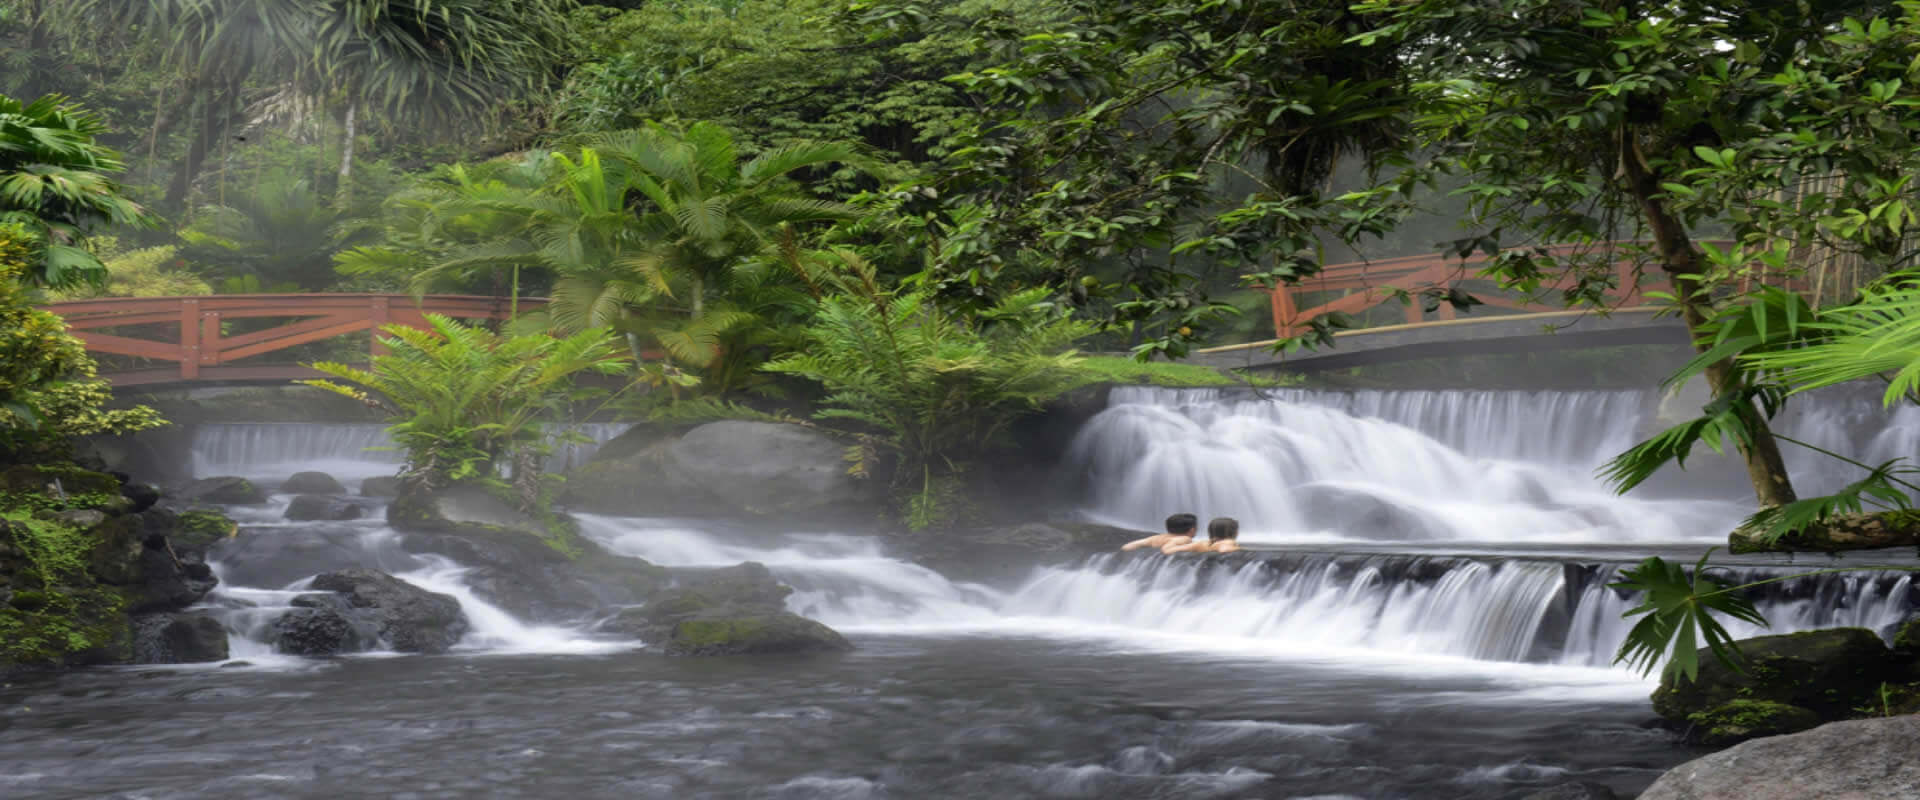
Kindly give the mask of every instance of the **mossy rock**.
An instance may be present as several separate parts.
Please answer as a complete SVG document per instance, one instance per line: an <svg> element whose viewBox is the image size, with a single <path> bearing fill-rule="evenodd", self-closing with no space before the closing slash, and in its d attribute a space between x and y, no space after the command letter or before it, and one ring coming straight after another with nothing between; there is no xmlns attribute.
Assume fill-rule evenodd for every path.
<svg viewBox="0 0 1920 800"><path fill-rule="evenodd" d="M1843 719L1876 694L1881 684L1898 676L1901 662L1874 632L1861 628L1839 628L1740 640L1737 644L1746 661L1744 672L1729 669L1704 648L1699 651L1700 668L1698 678L1690 683L1668 673L1652 696L1654 710L1669 720L1686 723L1692 715L1738 700L1765 701L1807 708L1826 720Z"/></svg>
<svg viewBox="0 0 1920 800"><path fill-rule="evenodd" d="M1763 540L1756 530L1745 527L1735 530L1729 537L1730 551L1737 554L1760 552L1832 552L1914 546L1920 543L1920 512L1895 510L1865 513L1840 514L1769 542Z"/></svg>
<svg viewBox="0 0 1920 800"><path fill-rule="evenodd" d="M1800 732L1818 726L1823 720L1813 711L1802 707L1769 701L1743 700L1731 701L1707 710L1688 715L1688 721L1692 726L1689 738L1701 744L1713 746L1726 746L1754 738Z"/></svg>
<svg viewBox="0 0 1920 800"><path fill-rule="evenodd" d="M266 503L268 494L248 479L235 476L220 476L196 480L190 483L178 493L180 499L189 503L201 503L221 505L252 505Z"/></svg>
<svg viewBox="0 0 1920 800"><path fill-rule="evenodd" d="M17 465L0 470L0 493L26 493L47 494L49 486L57 486L60 492L68 496L87 495L118 496L122 482L115 476L68 465Z"/></svg>
<svg viewBox="0 0 1920 800"><path fill-rule="evenodd" d="M698 617L677 623L662 648L666 654L688 656L791 654L848 651L853 647L842 635L823 624L788 612L732 617Z"/></svg>
<svg viewBox="0 0 1920 800"><path fill-rule="evenodd" d="M221 541L231 538L237 534L239 526L235 521L218 512L200 510L184 512L178 515L176 532L169 537L176 549L184 548L202 551Z"/></svg>

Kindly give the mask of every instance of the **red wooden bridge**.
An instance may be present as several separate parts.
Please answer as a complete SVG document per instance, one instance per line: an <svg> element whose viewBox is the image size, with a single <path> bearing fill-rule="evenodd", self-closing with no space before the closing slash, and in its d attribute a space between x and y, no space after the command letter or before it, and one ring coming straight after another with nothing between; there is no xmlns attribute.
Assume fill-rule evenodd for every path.
<svg viewBox="0 0 1920 800"><path fill-rule="evenodd" d="M390 323L425 328L427 313L467 319L505 319L509 314L509 302L498 297L365 294L263 294L141 298L109 298L49 304L44 308L62 316L92 354L130 357L171 364L122 370L103 369L101 376L117 387L198 382L271 382L317 377L319 373L296 364L235 363L313 342L368 331ZM242 333L228 333L228 322L245 319L267 319L280 323ZM521 308L543 304L544 299L519 299ZM380 351L377 337L370 337L371 354Z"/></svg>

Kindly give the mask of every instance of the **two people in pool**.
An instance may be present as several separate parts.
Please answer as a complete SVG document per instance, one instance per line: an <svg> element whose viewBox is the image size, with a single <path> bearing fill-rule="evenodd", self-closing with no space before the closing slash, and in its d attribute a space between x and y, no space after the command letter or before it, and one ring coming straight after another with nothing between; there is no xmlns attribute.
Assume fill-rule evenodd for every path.
<svg viewBox="0 0 1920 800"><path fill-rule="evenodd" d="M1225 517L1215 518L1208 523L1206 542L1196 540L1198 518L1192 513L1181 513L1170 516L1165 522L1166 532L1129 542L1122 547L1123 552L1144 548L1155 548L1166 554L1191 552L1206 553L1230 553L1240 549L1237 540L1239 525L1236 519Z"/></svg>

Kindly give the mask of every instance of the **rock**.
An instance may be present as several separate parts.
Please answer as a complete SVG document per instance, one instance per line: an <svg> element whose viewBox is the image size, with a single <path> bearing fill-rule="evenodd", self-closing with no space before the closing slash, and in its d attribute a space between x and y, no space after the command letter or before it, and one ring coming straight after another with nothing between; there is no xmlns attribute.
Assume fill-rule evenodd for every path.
<svg viewBox="0 0 1920 800"><path fill-rule="evenodd" d="M377 476L364 479L360 487L360 496L369 497L390 498L399 496L401 492L401 479L396 476Z"/></svg>
<svg viewBox="0 0 1920 800"><path fill-rule="evenodd" d="M218 582L198 551L181 552L172 547L168 539L179 527L179 517L162 509L150 510L109 519L88 531L97 540L89 556L89 571L100 582L117 588L126 601L128 614L181 609L202 599Z"/></svg>
<svg viewBox="0 0 1920 800"><path fill-rule="evenodd" d="M669 655L696 656L836 652L853 649L842 635L825 625L787 611L782 603L792 589L778 583L763 565L751 562L713 570L676 570L677 585L656 594L645 606L622 612L602 625L602 630L636 636Z"/></svg>
<svg viewBox="0 0 1920 800"><path fill-rule="evenodd" d="M1777 702L1739 699L1690 715L1688 719L1692 726L1689 739L1700 744L1711 746L1726 746L1754 738L1799 732L1818 726L1821 722L1819 715L1809 709Z"/></svg>
<svg viewBox="0 0 1920 800"><path fill-rule="evenodd" d="M1315 483L1308 483L1295 488L1297 511L1301 519L1313 520L1316 526L1361 537L1392 541L1436 540L1450 538L1451 534L1436 517L1419 509L1405 507L1389 499L1355 488Z"/></svg>
<svg viewBox="0 0 1920 800"><path fill-rule="evenodd" d="M1920 761L1914 758L1915 741L1920 741L1920 715L1833 722L1805 732L1752 740L1678 766L1668 771L1641 795L1639 800L1906 800L1920 796Z"/></svg>
<svg viewBox="0 0 1920 800"><path fill-rule="evenodd" d="M0 469L0 493L17 492L44 492L69 496L100 495L118 496L122 481L109 474L62 465L37 465L23 464Z"/></svg>
<svg viewBox="0 0 1920 800"><path fill-rule="evenodd" d="M1523 790L1513 795L1509 796L1509 800L1619 800L1619 796L1609 787L1602 784L1585 781L1578 781L1542 788Z"/></svg>
<svg viewBox="0 0 1920 800"><path fill-rule="evenodd" d="M365 613L375 626L380 640L393 649L400 652L441 653L450 649L469 630L469 623L457 600L448 595L430 592L382 572L363 568L353 568L319 575L312 580L312 589L341 594L353 611Z"/></svg>
<svg viewBox="0 0 1920 800"><path fill-rule="evenodd" d="M346 487L332 476L323 472L307 471L294 474L281 484L280 492L288 494L305 495L343 495L347 493Z"/></svg>
<svg viewBox="0 0 1920 800"><path fill-rule="evenodd" d="M677 514L729 516L852 518L871 514L872 497L866 485L848 473L844 443L799 425L729 420L697 426L675 441L661 442L620 459L598 460L572 474L563 488L565 503L584 510L618 514Z"/></svg>
<svg viewBox="0 0 1920 800"><path fill-rule="evenodd" d="M331 497L312 494L301 494L292 499L283 515L286 519L298 521L340 521L358 519L365 515L365 510L360 506L351 502Z"/></svg>
<svg viewBox="0 0 1920 800"><path fill-rule="evenodd" d="M151 485L139 483L127 483L121 487L121 495L131 503L128 513L136 513L144 511L156 505L162 496L159 490Z"/></svg>
<svg viewBox="0 0 1920 800"><path fill-rule="evenodd" d="M236 535L238 531L238 524L221 513L210 511L188 511L177 514L177 527L169 538L176 552L192 551L203 554L213 546Z"/></svg>
<svg viewBox="0 0 1920 800"><path fill-rule="evenodd" d="M1902 657L1911 660L1920 658L1920 614L1911 617L1899 626L1894 633L1892 640L1894 651Z"/></svg>
<svg viewBox="0 0 1920 800"><path fill-rule="evenodd" d="M1730 551L1736 554L1758 552L1830 552L1897 547L1910 547L1920 543L1920 512L1894 511L1840 514L1768 543L1762 541L1757 532L1744 526L1729 535Z"/></svg>
<svg viewBox="0 0 1920 800"><path fill-rule="evenodd" d="M194 480L175 494L181 502L226 505L245 505L266 503L267 494L245 478L228 476Z"/></svg>
<svg viewBox="0 0 1920 800"><path fill-rule="evenodd" d="M580 536L569 519L561 518L546 526L475 487L458 486L433 492L407 492L388 507L388 522L404 533L403 545L409 552L442 554L467 567L466 582L477 594L519 618L543 622L572 622L608 607L638 604L668 580L665 571L643 560L609 553L592 541Z"/></svg>
<svg viewBox="0 0 1920 800"><path fill-rule="evenodd" d="M1127 542L1150 535L1146 532L1080 522L1032 522L1011 526L946 530L894 537L889 542L890 547L916 562L952 579L976 582L1010 583L1026 577L1036 565L1065 563L1097 553L1116 551Z"/></svg>
<svg viewBox="0 0 1920 800"><path fill-rule="evenodd" d="M389 572L403 572L423 566L424 562L399 547L397 543L385 543L364 536L364 532L340 526L288 526L244 529L232 538L222 539L212 547L210 556L222 564L223 573L235 584L254 586L281 587L316 574L358 567L376 568Z"/></svg>
<svg viewBox="0 0 1920 800"><path fill-rule="evenodd" d="M1654 711L1675 722L1687 722L1693 714L1711 710L1735 700L1766 701L1805 708L1825 719L1841 719L1873 697L1881 683L1895 677L1899 665L1894 655L1873 632L1860 628L1840 628L1740 640L1737 644L1748 661L1745 674L1726 668L1704 648L1699 652L1700 668L1697 680L1687 684L1668 674L1652 696Z"/></svg>
<svg viewBox="0 0 1920 800"><path fill-rule="evenodd" d="M85 529L91 528L104 522L108 519L108 515L101 511L90 509L77 509L71 510L47 513L45 519L74 528Z"/></svg>
<svg viewBox="0 0 1920 800"><path fill-rule="evenodd" d="M219 621L206 613L163 613L139 616L133 619L133 664L152 664L201 663L227 660L229 656L227 631Z"/></svg>
<svg viewBox="0 0 1920 800"><path fill-rule="evenodd" d="M293 601L296 607L276 618L269 627L267 638L279 652L310 657L322 657L372 650L381 646L377 624L362 614L355 614L344 597L334 594L298 595Z"/></svg>

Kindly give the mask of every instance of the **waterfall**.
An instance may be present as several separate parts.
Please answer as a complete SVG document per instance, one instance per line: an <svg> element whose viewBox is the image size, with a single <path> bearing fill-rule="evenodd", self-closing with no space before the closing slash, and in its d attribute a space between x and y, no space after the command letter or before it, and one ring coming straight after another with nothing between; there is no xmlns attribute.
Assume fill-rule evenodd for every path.
<svg viewBox="0 0 1920 800"><path fill-rule="evenodd" d="M194 477L237 475L271 483L302 471L322 471L348 482L375 476L393 474L402 459L382 425L326 423L214 423L195 426L191 452ZM557 446L549 465L556 469L583 464L605 443L627 430L628 424L586 423L553 427L556 433L562 430L575 431L591 440L587 443L568 443Z"/></svg>

